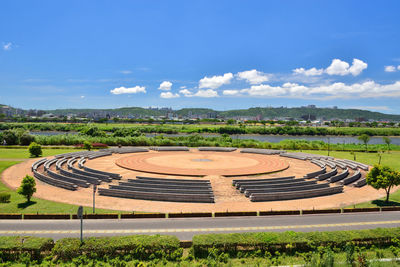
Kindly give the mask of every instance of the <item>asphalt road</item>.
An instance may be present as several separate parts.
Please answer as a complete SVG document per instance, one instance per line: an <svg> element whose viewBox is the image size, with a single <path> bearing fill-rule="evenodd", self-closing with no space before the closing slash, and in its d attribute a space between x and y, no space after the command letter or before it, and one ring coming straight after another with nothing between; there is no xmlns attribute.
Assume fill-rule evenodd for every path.
<svg viewBox="0 0 400 267"><path fill-rule="evenodd" d="M372 213L342 214L308 215L243 217L207 218L151 219L130 219L114 220L110 219L90 220L84 220L83 224L84 236L104 236L121 235L144 234L162 234L175 235L182 240L191 240L193 236L198 234L219 233L256 232L274 231L278 232L285 231L325 231L382 228L387 227L396 227L400 226L400 212L374 212ZM58 239L66 237L79 237L80 231L80 220L0 220L0 235L29 235L47 237Z"/></svg>

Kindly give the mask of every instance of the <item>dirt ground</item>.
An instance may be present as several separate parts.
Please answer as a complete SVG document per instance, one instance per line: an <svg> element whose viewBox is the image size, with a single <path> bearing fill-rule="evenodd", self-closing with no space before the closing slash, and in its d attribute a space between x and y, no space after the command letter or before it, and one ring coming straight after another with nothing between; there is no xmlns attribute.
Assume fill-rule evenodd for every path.
<svg viewBox="0 0 400 267"><path fill-rule="evenodd" d="M189 156L182 156L180 163L178 154L188 155L190 152L180 152L172 156L170 152L153 152L126 154L117 154L88 161L86 165L92 168L121 174L124 180L140 175L145 175L154 177L210 180L215 196L215 203L187 203L152 201L128 199L103 196L96 195L96 208L129 211L164 212L205 212L228 211L258 211L267 210L318 209L342 207L379 198L385 195L384 190L376 190L369 186L365 186L361 188L346 187L343 193L327 196L305 199L264 202L252 202L232 186L232 180L239 177L225 177L219 174L242 168L251 170L261 164L258 158L263 158L261 162L283 162L290 167L274 173L238 178L269 178L291 176L301 177L307 173L320 169L307 161L278 157L280 156L253 155L230 152L209 152L193 153ZM70 191L52 186L37 180L37 191L34 196L39 198L71 204L88 206L92 206L92 188L80 188L76 191ZM199 166L211 163L207 170L212 170L211 174L204 177L192 177L151 174L120 167L115 162L125 158L139 157L145 155L143 162L147 162L149 166L154 166L161 169L198 170ZM37 159L26 161L8 168L3 173L1 181L14 190L19 186L22 179L26 174L32 175L30 168ZM206 157L212 161L196 161L196 159L203 159ZM108 188L108 184L104 183L100 187ZM237 160L243 155L243 163ZM116 180L111 184L119 184ZM154 157L147 157L153 153ZM234 158L231 164L230 157ZM225 160L219 158L225 156Z"/></svg>

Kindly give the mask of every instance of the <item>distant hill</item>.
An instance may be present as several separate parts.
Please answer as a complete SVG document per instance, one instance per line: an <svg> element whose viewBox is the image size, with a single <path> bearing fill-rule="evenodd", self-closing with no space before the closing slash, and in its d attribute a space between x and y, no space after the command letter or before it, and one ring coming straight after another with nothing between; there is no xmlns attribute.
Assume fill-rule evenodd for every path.
<svg viewBox="0 0 400 267"><path fill-rule="evenodd" d="M107 109L66 109L46 110L47 113L52 113L56 115L69 115L67 114L83 115L87 114L90 115L95 114L115 116L133 116L137 117L156 116L163 116L170 112L172 112L180 116L199 115L215 114L224 118L247 117L251 118L252 117L260 116L264 119L289 118L299 119L302 117L314 117L318 119L324 119L328 120L335 119L352 119L363 118L367 120L383 120L400 121L400 115L390 114L386 114L378 112L356 109L313 108L305 107L296 107L292 108L280 107L276 108L272 107L259 107L244 109L221 111L205 108L187 108L176 110L166 109L150 109L138 107L123 107L125 108ZM0 104L0 107L5 106Z"/></svg>

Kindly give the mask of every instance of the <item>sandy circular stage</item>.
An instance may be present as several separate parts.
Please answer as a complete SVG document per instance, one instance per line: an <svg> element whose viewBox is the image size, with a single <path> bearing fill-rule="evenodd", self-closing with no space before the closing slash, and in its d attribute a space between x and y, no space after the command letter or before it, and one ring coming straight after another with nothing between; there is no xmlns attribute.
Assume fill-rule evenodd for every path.
<svg viewBox="0 0 400 267"><path fill-rule="evenodd" d="M264 155L249 154L226 152L210 152L192 151L190 152L158 152L143 154L132 155L120 158L116 160L116 164L120 167L136 171L151 173L184 176L205 176L210 175L233 176L239 176L261 174L271 173L281 171L289 167L289 164L285 160L274 157L268 157Z"/></svg>

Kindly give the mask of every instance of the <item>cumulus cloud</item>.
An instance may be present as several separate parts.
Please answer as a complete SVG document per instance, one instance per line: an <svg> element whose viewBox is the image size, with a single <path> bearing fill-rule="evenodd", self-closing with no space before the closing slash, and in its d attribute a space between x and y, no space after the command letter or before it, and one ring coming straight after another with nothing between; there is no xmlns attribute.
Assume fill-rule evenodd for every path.
<svg viewBox="0 0 400 267"><path fill-rule="evenodd" d="M172 84L170 81L163 81L160 85L158 89L161 90L171 90Z"/></svg>
<svg viewBox="0 0 400 267"><path fill-rule="evenodd" d="M384 72L395 72L396 71L396 67L392 65L388 65L390 66L385 66L384 70L386 71Z"/></svg>
<svg viewBox="0 0 400 267"><path fill-rule="evenodd" d="M313 68L307 69L301 68L297 68L292 71L297 74L301 74L307 76L318 76L323 74L324 72L324 70L322 69L318 69L314 67Z"/></svg>
<svg viewBox="0 0 400 267"><path fill-rule="evenodd" d="M268 75L255 69L251 70L245 71L242 72L239 72L236 74L239 80L245 80L251 84L260 84L269 80Z"/></svg>
<svg viewBox="0 0 400 267"><path fill-rule="evenodd" d="M82 99L86 97L83 95L80 96L81 100Z"/></svg>
<svg viewBox="0 0 400 267"><path fill-rule="evenodd" d="M199 88L205 88L216 89L223 85L228 84L230 83L233 77L233 74L231 73L226 73L222 76L219 76L205 77L199 81Z"/></svg>
<svg viewBox="0 0 400 267"><path fill-rule="evenodd" d="M309 97L313 96L329 98L344 98L355 97L359 98L384 97L400 97L400 81L390 84L383 85L372 81L366 81L361 83L347 84L340 82L325 85L315 86L307 86L294 83L286 83L281 86L273 86L265 84L252 86L247 89L242 89L240 92L248 94L250 96L282 97Z"/></svg>
<svg viewBox="0 0 400 267"><path fill-rule="evenodd" d="M187 89L183 89L178 92L180 93L187 97L193 96L192 92Z"/></svg>
<svg viewBox="0 0 400 267"><path fill-rule="evenodd" d="M358 59L353 59L352 65L351 66L346 62L339 59L333 59L331 64L325 71L327 74L332 75L340 75L342 76L351 74L355 76L359 75L363 70L367 68L368 64Z"/></svg>
<svg viewBox="0 0 400 267"><path fill-rule="evenodd" d="M209 89L205 90L200 90L193 95L194 96L207 98L218 97L218 92L212 89Z"/></svg>
<svg viewBox="0 0 400 267"><path fill-rule="evenodd" d="M13 44L10 42L3 44L3 50L7 51L12 49Z"/></svg>
<svg viewBox="0 0 400 267"><path fill-rule="evenodd" d="M160 95L161 98L171 99L172 98L177 98L181 96L177 93L173 94L175 93L167 92L162 92Z"/></svg>
<svg viewBox="0 0 400 267"><path fill-rule="evenodd" d="M400 70L400 65L399 66L398 64L397 69Z"/></svg>
<svg viewBox="0 0 400 267"><path fill-rule="evenodd" d="M111 92L111 93L116 95L123 94L131 94L142 93L146 93L146 88L141 86L137 86L129 88L123 87L115 88L109 91Z"/></svg>
<svg viewBox="0 0 400 267"><path fill-rule="evenodd" d="M224 90L223 93L223 95L232 96L234 96L240 94L240 91L238 90Z"/></svg>

